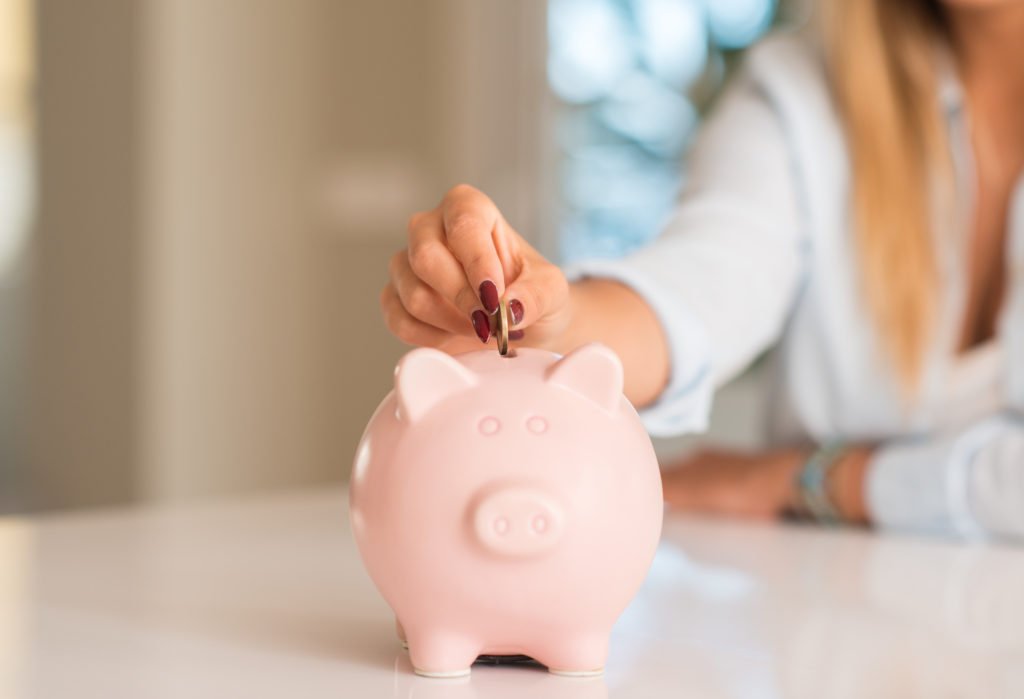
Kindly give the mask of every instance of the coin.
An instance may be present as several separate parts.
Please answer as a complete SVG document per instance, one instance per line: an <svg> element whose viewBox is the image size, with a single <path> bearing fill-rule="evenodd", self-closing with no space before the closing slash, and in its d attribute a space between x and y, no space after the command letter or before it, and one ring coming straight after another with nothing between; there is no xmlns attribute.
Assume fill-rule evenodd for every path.
<svg viewBox="0 0 1024 699"><path fill-rule="evenodd" d="M496 314L496 319L495 336L499 353L502 356L507 356L508 352L509 330L509 319L510 319L507 301L503 297L499 301L499 307Z"/></svg>

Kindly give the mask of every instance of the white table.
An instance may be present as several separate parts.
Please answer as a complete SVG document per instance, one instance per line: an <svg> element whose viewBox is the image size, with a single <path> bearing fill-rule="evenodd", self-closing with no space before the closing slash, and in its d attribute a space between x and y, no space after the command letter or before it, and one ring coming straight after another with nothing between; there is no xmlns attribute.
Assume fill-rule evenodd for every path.
<svg viewBox="0 0 1024 699"><path fill-rule="evenodd" d="M441 681L417 677L395 638L391 615L361 567L348 527L344 492L338 489L174 508L125 510L0 521L0 697L304 697L412 697L433 699L479 697L734 697L741 698L1024 697L1024 551L1005 547L972 547L906 538L885 538L857 532L669 517L661 549L643 589L616 627L606 675L595 679L561 678L534 667L474 667L471 678Z"/></svg>

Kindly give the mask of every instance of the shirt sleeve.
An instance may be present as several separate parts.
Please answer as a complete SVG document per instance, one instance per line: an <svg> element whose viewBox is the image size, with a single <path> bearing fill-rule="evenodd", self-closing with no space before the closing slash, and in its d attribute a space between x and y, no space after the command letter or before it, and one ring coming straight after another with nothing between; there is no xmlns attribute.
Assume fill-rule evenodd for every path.
<svg viewBox="0 0 1024 699"><path fill-rule="evenodd" d="M780 336L800 282L804 239L795 170L783 118L755 76L756 61L740 71L701 130L691 152L681 198L667 226L654 242L620 260L586 260L565 268L570 281L586 277L612 278L630 287L645 300L658 317L669 343L671 367L669 383L654 403L638 410L649 431L659 437L706 429L713 390L737 375Z"/></svg>
<svg viewBox="0 0 1024 699"><path fill-rule="evenodd" d="M878 449L869 464L867 488L868 508L873 522L884 528L967 538L1000 537L1024 539L1024 418L1018 413L1006 412L978 422L960 431L935 437L899 440Z"/></svg>

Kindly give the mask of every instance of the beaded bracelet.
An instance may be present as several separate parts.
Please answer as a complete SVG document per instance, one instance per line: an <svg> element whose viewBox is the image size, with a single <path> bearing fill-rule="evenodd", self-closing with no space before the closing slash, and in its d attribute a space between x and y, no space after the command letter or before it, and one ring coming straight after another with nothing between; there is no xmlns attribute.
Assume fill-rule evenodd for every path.
<svg viewBox="0 0 1024 699"><path fill-rule="evenodd" d="M832 444L819 448L807 459L797 476L796 483L800 513L819 523L836 524L842 522L842 516L829 495L828 490L828 477L846 451L845 444Z"/></svg>

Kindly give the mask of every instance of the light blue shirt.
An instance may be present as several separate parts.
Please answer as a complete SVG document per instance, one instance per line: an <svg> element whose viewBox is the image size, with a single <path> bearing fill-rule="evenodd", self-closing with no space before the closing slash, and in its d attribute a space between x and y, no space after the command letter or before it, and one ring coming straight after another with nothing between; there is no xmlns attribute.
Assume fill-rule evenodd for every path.
<svg viewBox="0 0 1024 699"><path fill-rule="evenodd" d="M670 344L671 380L656 403L640 411L651 434L670 435L706 429L713 392L770 348L771 419L765 430L773 443L849 441L880 444L869 467L867 495L871 516L878 526L967 536L992 535L1024 537L1024 326L1024 178L1015 189L1007 233L1008 284L996 340L963 355L958 347L968 286L966 262L975 180L964 99L951 66L943 71L939 94L951 141L957 202L937 202L934 233L941 280L938 320L925 363L920 397L908 408L860 293L850 214L851 169L840 121L830 98L822 60L811 41L799 34L778 34L752 48L744 66L702 128L688 162L686 183L675 213L655 242L623 259L586 261L566 268L569 278L596 276L616 279L638 291L657 314Z"/></svg>

